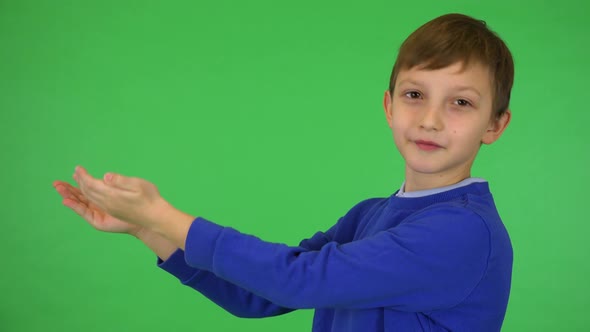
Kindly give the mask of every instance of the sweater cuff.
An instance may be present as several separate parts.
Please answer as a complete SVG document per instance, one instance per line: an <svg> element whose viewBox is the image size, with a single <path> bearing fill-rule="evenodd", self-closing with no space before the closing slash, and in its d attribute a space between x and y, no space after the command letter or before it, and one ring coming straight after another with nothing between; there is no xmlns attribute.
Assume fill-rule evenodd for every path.
<svg viewBox="0 0 590 332"><path fill-rule="evenodd" d="M195 269L187 265L185 261L185 254L183 250L177 249L165 262L158 257L157 262L157 266L169 273L173 275L177 278L182 282L189 280L198 270Z"/></svg>
<svg viewBox="0 0 590 332"><path fill-rule="evenodd" d="M190 226L185 243L185 253L184 258L187 264L193 267L213 271L213 257L215 250L216 242L224 228L201 217L197 217Z"/></svg>

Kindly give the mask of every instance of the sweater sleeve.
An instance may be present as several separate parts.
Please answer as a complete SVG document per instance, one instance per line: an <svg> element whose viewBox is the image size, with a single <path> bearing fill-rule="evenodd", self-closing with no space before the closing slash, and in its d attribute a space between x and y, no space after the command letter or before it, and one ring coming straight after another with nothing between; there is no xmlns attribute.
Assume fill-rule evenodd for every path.
<svg viewBox="0 0 590 332"><path fill-rule="evenodd" d="M236 316L246 318L260 318L280 315L293 311L293 309L277 305L270 301L228 281L218 277L213 273L206 270L195 268L186 264L184 251L180 249L173 253L165 262L158 258L158 266L169 273L175 276L182 284L190 287L198 291L215 303L230 313ZM335 226L326 232L318 232L308 239L303 240L300 244L300 247L306 250L318 250L325 244L331 241L331 235Z"/></svg>
<svg viewBox="0 0 590 332"><path fill-rule="evenodd" d="M292 247L281 244L266 242L256 237L240 233L232 228L222 227L198 216L193 222L187 235L185 259L188 265L209 271L233 284L237 285L282 307L291 308L362 308L389 307L405 311L429 311L454 306L470 294L485 273L490 249L490 236L487 228L480 216L463 207L445 206L424 210L395 227L378 233L371 237L343 244L332 241L316 248Z"/></svg>

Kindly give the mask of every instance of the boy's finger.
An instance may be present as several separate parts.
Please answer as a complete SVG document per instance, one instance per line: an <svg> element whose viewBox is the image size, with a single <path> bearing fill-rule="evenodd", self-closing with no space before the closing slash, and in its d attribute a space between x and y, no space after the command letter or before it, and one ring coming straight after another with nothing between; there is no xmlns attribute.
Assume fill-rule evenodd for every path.
<svg viewBox="0 0 590 332"><path fill-rule="evenodd" d="M61 184L55 186L56 191L64 198L67 198L73 196L71 192L65 185Z"/></svg>
<svg viewBox="0 0 590 332"><path fill-rule="evenodd" d="M103 191L104 184L100 180L96 179L91 175L81 166L77 166L74 174L74 178L78 184L83 194L90 198L89 196L91 192L99 192Z"/></svg>
<svg viewBox="0 0 590 332"><path fill-rule="evenodd" d="M73 200L77 200L79 201L80 199L72 190L65 185L61 184L60 184L55 187L55 188L62 198L67 199Z"/></svg>
<svg viewBox="0 0 590 332"><path fill-rule="evenodd" d="M88 201L88 200L81 191L80 189L72 186L69 186L70 193L78 200L86 204L90 203Z"/></svg>
<svg viewBox="0 0 590 332"><path fill-rule="evenodd" d="M87 221L89 221L88 216L88 210L84 204L81 204L73 200L69 199L64 199L62 203L67 207L74 211L77 214Z"/></svg>
<svg viewBox="0 0 590 332"><path fill-rule="evenodd" d="M79 181L77 181L81 186L82 192L88 195L92 192L101 195L107 194L113 190L104 184L106 183L99 178L95 178L91 175L81 166L77 166L75 174Z"/></svg>
<svg viewBox="0 0 590 332"><path fill-rule="evenodd" d="M77 188L73 186L68 183L64 183L57 186L56 185L56 190L65 198L69 198L83 203L87 205L89 203L85 196L82 193L79 188Z"/></svg>
<svg viewBox="0 0 590 332"><path fill-rule="evenodd" d="M80 166L76 166L75 169L73 177L78 183L82 182L88 178L92 178L92 176L88 173L84 167Z"/></svg>
<svg viewBox="0 0 590 332"><path fill-rule="evenodd" d="M95 182L100 180L96 179L86 171L86 169L81 166L76 166L75 171L73 176L75 181L76 181L80 188L82 192L86 191L91 187L95 186Z"/></svg>
<svg viewBox="0 0 590 332"><path fill-rule="evenodd" d="M105 183L109 184L120 189L131 191L136 191L138 187L138 183L137 178L127 177L120 174L112 173L106 173L103 178Z"/></svg>
<svg viewBox="0 0 590 332"><path fill-rule="evenodd" d="M70 183L61 181L55 181L54 183L54 187L62 196L67 193L68 197L74 197L79 200L81 201L85 201L85 199L79 188L72 186Z"/></svg>

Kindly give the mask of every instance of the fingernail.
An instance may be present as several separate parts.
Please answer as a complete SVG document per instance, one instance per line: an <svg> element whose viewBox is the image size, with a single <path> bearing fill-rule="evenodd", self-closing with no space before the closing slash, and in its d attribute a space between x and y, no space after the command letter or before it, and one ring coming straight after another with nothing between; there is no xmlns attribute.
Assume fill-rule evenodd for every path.
<svg viewBox="0 0 590 332"><path fill-rule="evenodd" d="M106 182L112 181L110 180L113 178L113 174L109 173L107 173L104 176L105 183Z"/></svg>

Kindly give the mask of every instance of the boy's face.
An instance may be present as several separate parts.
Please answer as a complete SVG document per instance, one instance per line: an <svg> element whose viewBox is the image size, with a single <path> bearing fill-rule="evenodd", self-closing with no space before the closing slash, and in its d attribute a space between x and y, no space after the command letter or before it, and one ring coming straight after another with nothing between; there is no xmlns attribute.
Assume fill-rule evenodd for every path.
<svg viewBox="0 0 590 332"><path fill-rule="evenodd" d="M393 94L385 93L384 104L387 120L392 131L395 143L406 162L406 190L421 190L453 184L470 176L470 170L481 143L490 144L499 138L511 118L508 110L499 120L492 116L492 100L493 96L490 75L486 67L475 63L463 69L460 62L444 68L435 70L425 70L417 67L400 71L397 77Z"/></svg>

